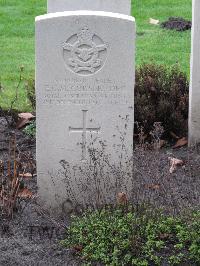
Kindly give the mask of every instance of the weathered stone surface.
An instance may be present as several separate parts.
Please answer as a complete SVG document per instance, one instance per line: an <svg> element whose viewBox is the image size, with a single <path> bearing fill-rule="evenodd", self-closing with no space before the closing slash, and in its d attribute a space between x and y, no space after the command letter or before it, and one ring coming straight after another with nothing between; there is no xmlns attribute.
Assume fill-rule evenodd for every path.
<svg viewBox="0 0 200 266"><path fill-rule="evenodd" d="M37 107L37 170L40 201L53 212L60 211L61 207L69 200L81 204L92 200L88 196L87 200L80 191L79 181L89 189L84 191L84 195L89 194L89 190L95 196L92 187L92 180L85 180L82 175L77 182L77 174L71 172L70 181L65 170L67 166L83 166L89 163L92 157L87 148L101 149L102 141L106 141L105 152L110 156L110 162L122 167L127 168L125 161L132 156L134 112L134 71L135 27L134 18L125 15L103 12L79 11L77 12L70 12L54 13L42 16L36 17L36 85ZM127 157L122 159L116 150L120 148L120 144ZM108 173L102 178L108 178L108 183L111 184L111 178ZM124 175L124 183L129 184ZM101 186L106 186L103 182ZM115 196L115 191L111 193ZM71 192L68 191L71 186Z"/></svg>
<svg viewBox="0 0 200 266"><path fill-rule="evenodd" d="M132 14L131 13L131 0L48 0L48 4L47 7L48 13L60 12L65 11L89 10L96 11L104 11L116 13L120 13L128 15Z"/></svg>
<svg viewBox="0 0 200 266"><path fill-rule="evenodd" d="M190 98L189 119L189 141L190 145L200 142L200 1L198 0L193 0L193 12L192 33L192 44L191 65L191 71L190 92Z"/></svg>

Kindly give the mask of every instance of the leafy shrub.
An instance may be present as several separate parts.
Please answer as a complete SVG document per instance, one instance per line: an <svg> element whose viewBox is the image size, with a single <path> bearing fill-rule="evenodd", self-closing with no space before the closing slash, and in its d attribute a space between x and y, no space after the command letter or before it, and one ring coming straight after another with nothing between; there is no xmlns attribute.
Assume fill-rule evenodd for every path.
<svg viewBox="0 0 200 266"><path fill-rule="evenodd" d="M185 135L187 132L188 106L189 96L189 84L187 78L185 74L181 72L177 66L170 68L160 65L147 64L142 66L136 70L135 99L135 119L140 125L144 127L145 133L149 133L152 129L154 122L161 122L165 130L165 134L169 136L170 131L178 135Z"/></svg>
<svg viewBox="0 0 200 266"><path fill-rule="evenodd" d="M171 265L199 265L200 261L200 212L193 212L188 216L179 217L165 216L162 212L149 210L140 208L137 210L130 206L126 207L118 207L113 209L109 208L105 208L100 211L95 211L86 213L81 217L74 217L74 218L68 230L66 239L62 241L63 245L76 251L81 257L83 261L90 265L94 262L102 263L105 265L135 265L139 266L146 265L163 265L162 262L167 262Z"/></svg>

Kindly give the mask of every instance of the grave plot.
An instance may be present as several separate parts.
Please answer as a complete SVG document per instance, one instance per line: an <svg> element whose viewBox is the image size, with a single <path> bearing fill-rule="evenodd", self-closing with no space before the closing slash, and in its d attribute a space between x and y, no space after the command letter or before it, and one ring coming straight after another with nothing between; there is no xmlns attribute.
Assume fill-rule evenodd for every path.
<svg viewBox="0 0 200 266"><path fill-rule="evenodd" d="M130 199L125 193L120 193L116 199L116 204L126 202L136 204L147 202L151 202L155 209L162 206L168 211L172 213L181 211L190 206L193 207L199 205L199 199L198 194L200 185L199 178L200 168L199 153L193 149L189 150L187 148L174 149L170 155L163 149L158 152L138 149L134 152L134 193ZM45 263L56 265L78 265L83 262L79 261L78 257L74 257L74 249L69 250L60 245L60 240L66 238L66 225L69 225L69 220L65 218L64 220L50 216L37 202L36 199L25 199L20 209L14 209L12 220L4 218L0 215L0 235L1 239L0 246L1 253L0 262L1 265L10 265L13 263L25 266L30 263L37 264ZM26 136L23 132L13 128L12 131L15 131L16 136L17 146L25 152L32 152L33 157L35 157L35 144L32 148L33 143L33 139ZM26 184L36 197L37 191L37 176L32 177L25 174L24 177ZM4 145L0 147L1 160L7 162L9 151L9 145ZM79 215L85 210L79 205L70 206L69 214ZM6 125L5 119L1 117L0 124L4 126L4 130L0 130L2 139L7 138L7 133L10 129ZM80 252L77 246L76 254ZM178 158L182 161L180 165ZM73 134L81 134L77 132ZM90 203L90 207L94 206Z"/></svg>
<svg viewBox="0 0 200 266"><path fill-rule="evenodd" d="M199 147L188 149L186 135L187 127L188 83L186 75L173 69L168 72L165 67L148 64L138 69L136 77L136 103L140 102L139 107L134 106L135 64L135 20L130 16L130 1L112 0L108 1L88 0L70 2L66 0L48 1L48 15L36 17L36 54L37 146L35 154L35 139L30 137L30 132L34 137L35 124L27 125L27 114L23 114L24 120L10 126L8 118L3 111L0 120L0 233L1 265L83 265L84 263L112 265L142 265L161 264L198 265L200 260L198 239L199 217L200 164ZM156 26L149 25L146 19L150 7L157 12L157 7L149 0L139 19L143 29L138 35L140 52L136 55L142 60L146 58L149 46L151 55L169 65L183 56L176 47L183 49L184 36L177 47L176 42L182 33L168 33ZM190 138L194 144L198 141L198 67L198 28L194 27L193 38L192 75L190 109ZM140 127L137 133L138 142L133 143L134 109L146 127ZM37 159L37 175L30 168L32 157L21 156L21 150ZM174 139L175 145L163 142L164 128ZM11 132L17 138L8 145L4 141ZM166 50L171 52L173 60L169 62ZM20 90L16 90L14 100L20 96ZM23 14L28 13L33 9L25 10L23 2ZM34 84L32 79L29 86L34 90ZM4 13L7 2L1 6ZM162 123L154 117L163 118ZM149 31L151 27L155 27L156 31ZM90 11L76 11L80 8ZM12 60L15 56L19 53L12 53ZM9 14L13 7L9 4ZM0 83L0 88L4 93L4 88ZM11 42L9 38L9 55ZM73 215L74 223L70 222ZM7 114L12 115L11 109ZM23 28L19 27L18 32Z"/></svg>

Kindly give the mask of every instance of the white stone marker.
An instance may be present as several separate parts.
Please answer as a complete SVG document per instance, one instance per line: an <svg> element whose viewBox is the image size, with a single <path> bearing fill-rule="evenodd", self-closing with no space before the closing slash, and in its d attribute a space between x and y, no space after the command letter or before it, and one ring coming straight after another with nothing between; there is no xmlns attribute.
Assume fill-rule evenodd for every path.
<svg viewBox="0 0 200 266"><path fill-rule="evenodd" d="M96 11L104 11L108 12L119 13L129 15L131 14L131 0L48 0L47 9L49 14L50 13L66 11L89 10Z"/></svg>
<svg viewBox="0 0 200 266"><path fill-rule="evenodd" d="M125 144L127 156L132 157L134 112L134 87L135 75L134 71L135 65L134 57L135 43L135 25L134 18L124 15L104 12L82 11L47 14L36 18L36 86L37 108L37 170L40 202L52 212L59 212L64 203L72 198L67 194L65 183L68 182L62 171L61 162L66 161L71 165L82 165L86 163L89 157L87 148L92 137L98 140L106 140L106 149L111 155L111 159L117 163L117 156L113 146L118 144L114 135L117 135L117 126L121 132L126 127L126 133ZM81 204L80 194L77 187L75 178L72 182L72 189L77 202ZM123 118L128 117L129 123L125 126ZM100 142L96 141L97 147Z"/></svg>
<svg viewBox="0 0 200 266"><path fill-rule="evenodd" d="M189 118L189 141L190 145L200 142L200 0L193 0L193 11L192 32L192 44L191 65L191 70L190 91L190 97Z"/></svg>

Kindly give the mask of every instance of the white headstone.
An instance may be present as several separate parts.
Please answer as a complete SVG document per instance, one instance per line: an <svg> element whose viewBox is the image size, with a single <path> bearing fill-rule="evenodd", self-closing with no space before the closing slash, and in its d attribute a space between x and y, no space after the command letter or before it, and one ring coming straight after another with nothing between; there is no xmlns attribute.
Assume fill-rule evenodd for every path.
<svg viewBox="0 0 200 266"><path fill-rule="evenodd" d="M189 141L191 145L200 142L200 0L193 0L193 11L192 32L192 44L191 65L191 70L190 91L190 97L189 118Z"/></svg>
<svg viewBox="0 0 200 266"><path fill-rule="evenodd" d="M50 13L66 11L89 10L96 11L103 11L116 13L120 13L128 15L132 14L131 13L131 0L48 0L47 9L49 14Z"/></svg>
<svg viewBox="0 0 200 266"><path fill-rule="evenodd" d="M88 147L92 138L97 139L95 145L99 146L99 141L106 141L106 149L110 155L112 161L117 162L117 156L114 148L118 144L115 136L120 131L126 131L125 140L121 139L126 150L126 156L131 158L133 149L134 99L135 65L134 57L135 43L135 25L134 18L125 15L103 12L83 11L55 13L36 17L36 85L37 107L37 168L39 192L41 203L52 211L59 211L61 206L69 199L64 183L68 182L62 171L61 162L67 162L72 165L83 165L89 160ZM81 203L78 197L76 177L72 177L72 186L73 194L77 195L76 201Z"/></svg>

